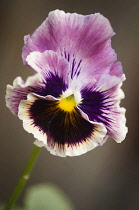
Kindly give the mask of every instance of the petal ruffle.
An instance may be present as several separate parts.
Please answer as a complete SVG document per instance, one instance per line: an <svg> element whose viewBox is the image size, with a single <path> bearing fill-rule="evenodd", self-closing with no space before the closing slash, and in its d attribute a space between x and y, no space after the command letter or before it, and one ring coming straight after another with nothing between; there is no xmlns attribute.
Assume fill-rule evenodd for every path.
<svg viewBox="0 0 139 210"><path fill-rule="evenodd" d="M112 67L108 70L109 71L102 74L97 74L93 77L95 77L95 79L91 79L91 74L90 77L88 80L88 85L86 81L83 86L81 86L82 90L84 86L85 87L89 89L89 88L91 89L92 88L96 90L101 91L101 92L104 91L111 89L111 88L116 86L124 81L126 78L122 68L121 62L117 62L112 65ZM78 79L77 80L78 82Z"/></svg>
<svg viewBox="0 0 139 210"><path fill-rule="evenodd" d="M80 155L102 144L106 134L106 130L104 124L91 122L84 118L82 114L76 108L73 113L64 112L59 109L57 105L58 101L56 100L51 101L47 98L41 98L30 93L27 100L21 101L19 108L19 117L23 122L24 129L30 133L32 133L40 142L36 145L44 146L53 154L64 157L65 156L73 156Z"/></svg>
<svg viewBox="0 0 139 210"><path fill-rule="evenodd" d="M28 77L27 81L25 82L23 81L21 77L18 77L14 80L13 85L14 86L8 85L7 84L6 95L6 105L11 111L14 115L18 115L18 109L20 101L23 100L27 99L27 95L31 92L36 92L36 88L39 89L42 85L42 79L41 75L37 74L36 75Z"/></svg>

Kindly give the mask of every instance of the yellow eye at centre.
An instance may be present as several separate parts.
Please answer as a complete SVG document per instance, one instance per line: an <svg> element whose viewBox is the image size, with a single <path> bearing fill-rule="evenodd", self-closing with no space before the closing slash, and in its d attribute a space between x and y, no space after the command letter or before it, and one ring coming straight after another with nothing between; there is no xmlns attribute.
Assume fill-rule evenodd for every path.
<svg viewBox="0 0 139 210"><path fill-rule="evenodd" d="M59 105L58 103L59 108L60 108L65 111L70 112L76 107L76 104L74 99L74 95L70 95L72 96L69 96L59 101Z"/></svg>

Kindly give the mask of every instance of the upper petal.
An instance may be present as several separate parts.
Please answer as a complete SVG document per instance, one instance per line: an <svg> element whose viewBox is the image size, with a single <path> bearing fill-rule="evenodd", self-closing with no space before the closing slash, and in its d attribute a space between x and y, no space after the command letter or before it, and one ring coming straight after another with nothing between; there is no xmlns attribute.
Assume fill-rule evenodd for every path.
<svg viewBox="0 0 139 210"><path fill-rule="evenodd" d="M102 15L98 13L90 15L85 16L74 13L73 14L58 10L50 12L48 17L37 29L30 37L29 35L25 37L25 44L23 48L23 52L22 55L24 63L26 64L26 58L29 53L35 51L43 52L46 50L52 50L57 52L65 58L71 63L71 67L74 65L75 70L77 68L81 60L85 59L92 63L92 70L96 72L96 66L102 70L102 64L105 68L116 60L116 55L111 46L110 39L114 34L113 30L108 20ZM76 64L74 63L74 59L76 60Z"/></svg>

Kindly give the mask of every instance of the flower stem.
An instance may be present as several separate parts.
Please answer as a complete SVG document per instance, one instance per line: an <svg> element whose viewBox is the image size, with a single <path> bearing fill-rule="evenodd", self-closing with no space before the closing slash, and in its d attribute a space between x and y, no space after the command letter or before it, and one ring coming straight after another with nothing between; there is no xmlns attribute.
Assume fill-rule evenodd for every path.
<svg viewBox="0 0 139 210"><path fill-rule="evenodd" d="M14 205L25 185L30 176L30 174L35 163L35 161L40 151L41 147L34 146L33 150L28 161L26 166L21 177L14 190L10 198L8 203L7 204L5 208L5 210L10 210Z"/></svg>

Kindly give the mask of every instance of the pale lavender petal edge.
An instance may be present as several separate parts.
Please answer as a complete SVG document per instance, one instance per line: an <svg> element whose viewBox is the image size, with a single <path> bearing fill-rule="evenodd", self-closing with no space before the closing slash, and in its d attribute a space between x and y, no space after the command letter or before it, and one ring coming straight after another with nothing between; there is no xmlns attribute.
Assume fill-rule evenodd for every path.
<svg viewBox="0 0 139 210"><path fill-rule="evenodd" d="M42 79L40 75L38 74L36 74L33 76L28 77L27 81L25 82L23 81L21 77L18 77L14 80L13 85L14 86L8 85L7 86L5 99L6 101L6 105L14 115L18 115L18 110L19 104L21 100L26 100L29 93L33 91L33 88L38 86L38 81L39 83Z"/></svg>

